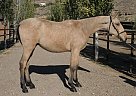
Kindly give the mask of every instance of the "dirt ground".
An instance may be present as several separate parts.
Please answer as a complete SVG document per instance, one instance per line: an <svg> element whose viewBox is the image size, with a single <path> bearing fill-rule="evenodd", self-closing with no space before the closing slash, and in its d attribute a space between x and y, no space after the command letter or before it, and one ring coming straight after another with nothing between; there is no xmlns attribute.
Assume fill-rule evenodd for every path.
<svg viewBox="0 0 136 96"><path fill-rule="evenodd" d="M84 87L78 88L77 87L78 92L74 93L70 91L67 83L67 79L69 76L69 67L70 53L51 53L44 50L39 47L37 47L31 59L30 64L30 75L34 84L35 84L36 88L37 89L29 89L29 93L24 94L21 90L19 80L19 63L18 63L21 57L22 52L22 48L20 44L21 43L14 44L16 45L0 54L0 96L136 96L136 90L135 88L136 84L136 80L130 76L126 75L126 74L129 70L130 69L124 65L129 65L130 61L125 59L119 58L123 55L124 57L128 57L130 53L130 50L126 47L119 45L122 43L118 42L111 42L111 46L110 47L112 51L110 55L109 61L106 61L104 55L106 51L105 51L104 47L106 46L106 42L102 40L100 44L100 58L99 60L96 64L91 57L93 53L92 49L91 44L88 44L86 48L81 52L80 65L78 73L79 81L82 85Z"/></svg>

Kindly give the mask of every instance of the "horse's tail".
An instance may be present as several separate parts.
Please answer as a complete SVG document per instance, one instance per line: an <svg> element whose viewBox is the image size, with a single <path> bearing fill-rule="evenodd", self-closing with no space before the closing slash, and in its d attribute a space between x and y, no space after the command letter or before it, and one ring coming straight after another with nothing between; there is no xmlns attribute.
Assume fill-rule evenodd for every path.
<svg viewBox="0 0 136 96"><path fill-rule="evenodd" d="M19 30L20 24L18 24L17 29L17 35L16 33L17 37L17 41L18 39L22 45L22 43L20 37Z"/></svg>

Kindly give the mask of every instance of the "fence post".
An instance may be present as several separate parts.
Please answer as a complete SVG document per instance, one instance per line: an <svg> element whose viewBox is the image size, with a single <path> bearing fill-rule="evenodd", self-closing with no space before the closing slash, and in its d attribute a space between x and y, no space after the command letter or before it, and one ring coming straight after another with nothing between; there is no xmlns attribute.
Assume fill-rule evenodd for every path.
<svg viewBox="0 0 136 96"><path fill-rule="evenodd" d="M99 55L98 57L99 52L98 41L98 32L95 32L93 35L93 39L94 49L95 57L95 61L99 61L98 60Z"/></svg>
<svg viewBox="0 0 136 96"><path fill-rule="evenodd" d="M131 44L133 47L134 41L134 32L132 32L131 37ZM131 56L134 56L134 50L131 46Z"/></svg>
<svg viewBox="0 0 136 96"><path fill-rule="evenodd" d="M15 38L16 40L15 35L15 30L13 28L13 45L15 42Z"/></svg>
<svg viewBox="0 0 136 96"><path fill-rule="evenodd" d="M8 48L7 47L6 36L6 26L4 26L4 49Z"/></svg>
<svg viewBox="0 0 136 96"><path fill-rule="evenodd" d="M17 31L18 31L18 27L16 27L19 25L14 26L14 31L15 39L15 43L17 43L19 39Z"/></svg>
<svg viewBox="0 0 136 96"><path fill-rule="evenodd" d="M11 37L12 33L10 29L9 30L9 41L11 41Z"/></svg>

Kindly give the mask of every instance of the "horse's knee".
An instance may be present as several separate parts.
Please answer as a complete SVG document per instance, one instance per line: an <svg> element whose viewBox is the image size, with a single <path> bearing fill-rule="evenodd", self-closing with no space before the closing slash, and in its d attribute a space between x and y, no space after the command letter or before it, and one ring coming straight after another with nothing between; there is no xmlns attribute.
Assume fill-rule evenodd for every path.
<svg viewBox="0 0 136 96"><path fill-rule="evenodd" d="M78 66L79 65L70 65L70 70L75 71L77 70Z"/></svg>

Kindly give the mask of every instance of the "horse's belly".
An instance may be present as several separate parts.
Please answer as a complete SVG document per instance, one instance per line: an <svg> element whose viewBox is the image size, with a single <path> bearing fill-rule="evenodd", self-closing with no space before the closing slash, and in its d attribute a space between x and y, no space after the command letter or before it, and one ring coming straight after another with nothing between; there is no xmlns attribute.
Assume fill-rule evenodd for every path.
<svg viewBox="0 0 136 96"><path fill-rule="evenodd" d="M62 44L55 44L49 43L51 44L43 43L38 45L42 46L41 47L48 51L53 52L58 52L56 53L62 52L66 52L70 51L70 48L68 48L68 45Z"/></svg>

